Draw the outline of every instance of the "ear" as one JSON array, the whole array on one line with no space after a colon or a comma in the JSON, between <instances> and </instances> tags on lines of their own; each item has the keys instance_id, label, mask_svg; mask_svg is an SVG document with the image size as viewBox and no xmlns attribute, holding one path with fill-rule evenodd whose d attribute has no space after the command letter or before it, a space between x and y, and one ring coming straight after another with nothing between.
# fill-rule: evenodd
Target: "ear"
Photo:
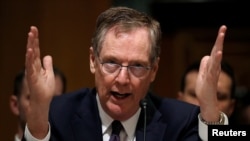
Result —
<instances>
[{"instance_id":1,"label":"ear","mask_svg":"<svg viewBox=\"0 0 250 141\"><path fill-rule=\"evenodd\" d=\"M95 71L95 55L93 49L93 47L90 47L89 52L90 65L90 69L91 73L93 73L94 75Z\"/></svg>"},{"instance_id":2,"label":"ear","mask_svg":"<svg viewBox=\"0 0 250 141\"><path fill-rule=\"evenodd\" d=\"M13 95L12 94L9 101L10 107L10 108L13 114L17 116L19 115L18 101L18 100L17 96Z\"/></svg>"},{"instance_id":3,"label":"ear","mask_svg":"<svg viewBox=\"0 0 250 141\"><path fill-rule=\"evenodd\" d=\"M177 97L178 100L183 100L183 92L179 91L178 90Z\"/></svg>"},{"instance_id":4,"label":"ear","mask_svg":"<svg viewBox=\"0 0 250 141\"><path fill-rule=\"evenodd\" d=\"M155 79L159 66L160 57L159 59L159 56L155 62L154 62L152 70L151 82L153 82Z\"/></svg>"}]
</instances>

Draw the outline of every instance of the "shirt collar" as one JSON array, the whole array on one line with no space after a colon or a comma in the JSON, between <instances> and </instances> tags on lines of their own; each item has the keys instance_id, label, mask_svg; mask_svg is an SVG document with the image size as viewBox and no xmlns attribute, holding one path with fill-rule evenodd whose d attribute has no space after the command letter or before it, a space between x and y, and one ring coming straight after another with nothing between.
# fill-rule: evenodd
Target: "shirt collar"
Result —
<instances>
[{"instance_id":1,"label":"shirt collar","mask_svg":"<svg viewBox=\"0 0 250 141\"><path fill-rule=\"evenodd\" d=\"M122 121L121 122L128 136L128 139L133 139L135 136L135 130L140 113L141 109L140 107L135 114L130 118L128 120ZM100 100L98 94L96 96L98 108L99 110L99 114L101 119L102 125L102 132L103 134L107 132L108 128L111 124L113 120L103 109L100 103Z\"/></svg>"},{"instance_id":2,"label":"shirt collar","mask_svg":"<svg viewBox=\"0 0 250 141\"><path fill-rule=\"evenodd\" d=\"M21 141L21 140L18 135L19 134L15 134L14 139L14 141Z\"/></svg>"}]
</instances>

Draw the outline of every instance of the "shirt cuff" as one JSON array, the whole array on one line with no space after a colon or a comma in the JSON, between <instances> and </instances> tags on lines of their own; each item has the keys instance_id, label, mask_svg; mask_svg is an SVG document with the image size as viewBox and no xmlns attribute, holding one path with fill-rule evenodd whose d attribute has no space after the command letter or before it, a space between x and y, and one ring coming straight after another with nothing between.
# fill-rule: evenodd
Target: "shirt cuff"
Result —
<instances>
[{"instance_id":1,"label":"shirt cuff","mask_svg":"<svg viewBox=\"0 0 250 141\"><path fill-rule=\"evenodd\" d=\"M49 129L48 134L44 137L46 138L40 139L36 139L38 138L33 137L28 128L28 127L26 123L25 129L24 136L27 141L49 141L51 134L50 128L50 124L47 125L49 125Z\"/></svg>"},{"instance_id":2,"label":"shirt cuff","mask_svg":"<svg viewBox=\"0 0 250 141\"><path fill-rule=\"evenodd\" d=\"M199 135L202 141L208 141L208 125L202 122L202 118L201 120L200 116L198 116L199 122L199 128L198 126L199 130ZM224 124L222 125L228 125L229 124L228 117L222 112L223 115L225 120L224 119Z\"/></svg>"}]
</instances>

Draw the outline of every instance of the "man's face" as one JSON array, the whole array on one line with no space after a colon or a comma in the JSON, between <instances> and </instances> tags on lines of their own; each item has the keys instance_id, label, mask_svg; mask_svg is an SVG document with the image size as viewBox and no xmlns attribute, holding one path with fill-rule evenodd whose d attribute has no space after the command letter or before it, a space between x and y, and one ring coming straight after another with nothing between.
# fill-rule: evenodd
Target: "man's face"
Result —
<instances>
[{"instance_id":1,"label":"man's face","mask_svg":"<svg viewBox=\"0 0 250 141\"><path fill-rule=\"evenodd\" d=\"M228 75L222 71L220 74L217 86L218 90L217 91L217 97L219 109L223 112L229 116L231 116L232 113L234 109L234 103L235 103L233 99L231 99L231 91L232 81ZM198 100L196 96L195 89L196 81L198 76L198 72L197 71L193 71L189 73L188 73L186 77L186 86L184 90L184 92L179 92L178 97L181 100L185 101L189 103L194 104L199 106L199 104Z\"/></svg>"},{"instance_id":2,"label":"man's face","mask_svg":"<svg viewBox=\"0 0 250 141\"><path fill-rule=\"evenodd\" d=\"M94 56L92 48L91 49L90 60L90 64L91 72L95 74L95 81L98 93L103 109L113 118L119 120L125 120L131 117L138 109L140 100L143 99L147 92L150 84L155 78L156 73L158 68L158 63L159 59L152 65L149 60L150 49L150 45L149 38L147 30L143 28L139 28L130 32L126 33L119 33L117 34L113 28L108 31L104 40L103 45L98 58ZM108 74L103 71L103 65L100 63L111 63L118 64L124 66L141 66L146 67L150 66L152 68L148 70L147 69L145 74L141 77L137 77L130 72L127 67L122 67L119 72L115 74Z\"/></svg>"},{"instance_id":3,"label":"man's face","mask_svg":"<svg viewBox=\"0 0 250 141\"><path fill-rule=\"evenodd\" d=\"M185 84L186 84L183 92L179 92L178 97L179 99L192 104L200 106L199 105L199 104L198 100L196 96L195 90L197 77L198 77L198 72L196 71L192 71L190 72L186 75Z\"/></svg>"}]
</instances>

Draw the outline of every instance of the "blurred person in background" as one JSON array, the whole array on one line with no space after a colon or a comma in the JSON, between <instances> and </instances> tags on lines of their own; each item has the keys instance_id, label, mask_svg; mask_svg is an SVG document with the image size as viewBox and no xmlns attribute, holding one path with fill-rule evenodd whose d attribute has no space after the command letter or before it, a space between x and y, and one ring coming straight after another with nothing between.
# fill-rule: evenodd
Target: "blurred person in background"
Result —
<instances>
[{"instance_id":1,"label":"blurred person in background","mask_svg":"<svg viewBox=\"0 0 250 141\"><path fill-rule=\"evenodd\" d=\"M236 92L236 104L235 109L232 115L232 120L233 124L242 125L250 125L250 90L246 87L239 87Z\"/></svg>"},{"instance_id":2,"label":"blurred person in background","mask_svg":"<svg viewBox=\"0 0 250 141\"><path fill-rule=\"evenodd\" d=\"M25 108L28 103L30 96L28 85L24 78L25 76L25 71L24 69L17 73L14 79L14 88L13 93L10 97L10 98L9 102L11 111L18 119L17 131L14 138L14 141L21 141L23 135L24 129L26 122L26 118L25 114L26 110ZM55 90L54 92L55 96L58 96L66 92L66 82L67 84L66 78L63 72L57 68L55 66L53 69L55 76Z\"/></svg>"},{"instance_id":3,"label":"blurred person in background","mask_svg":"<svg viewBox=\"0 0 250 141\"><path fill-rule=\"evenodd\" d=\"M221 63L221 71L218 82L217 87L217 97L219 110L220 110L226 114L229 118L229 120L233 112L235 107L235 88L236 86L234 70L233 69L228 63L223 60ZM177 96L177 99L196 105L200 105L197 97L195 92L196 82L198 76L198 72L200 67L200 62L195 62L189 66L185 71L182 76L181 81L180 89Z\"/></svg>"}]
</instances>

